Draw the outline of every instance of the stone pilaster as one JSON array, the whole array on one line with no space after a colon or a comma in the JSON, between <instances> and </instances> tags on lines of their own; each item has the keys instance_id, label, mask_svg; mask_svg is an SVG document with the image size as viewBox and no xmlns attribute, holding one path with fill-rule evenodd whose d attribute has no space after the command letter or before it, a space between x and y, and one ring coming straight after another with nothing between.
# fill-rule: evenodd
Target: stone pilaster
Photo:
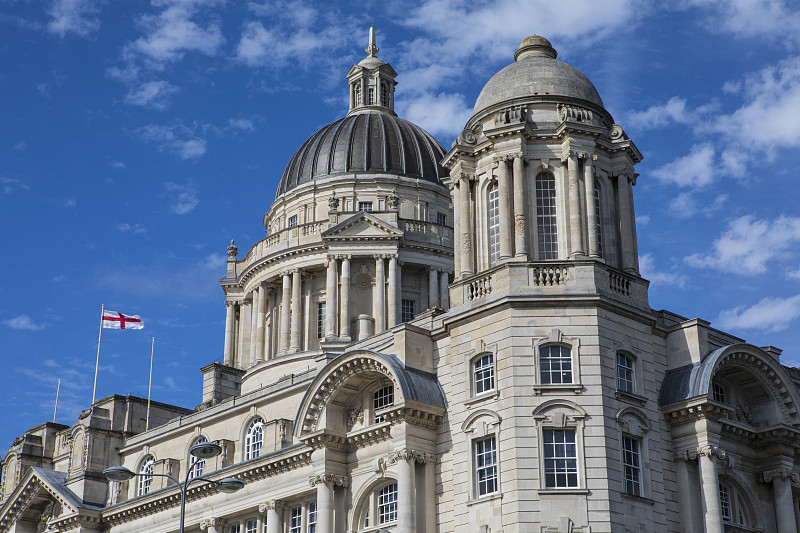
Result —
<instances>
[{"instance_id":1,"label":"stone pilaster","mask_svg":"<svg viewBox=\"0 0 800 533\"><path fill-rule=\"evenodd\" d=\"M350 325L351 323L350 313L351 267L351 255L340 256L342 267L340 283L341 284L340 293L341 305L340 328L339 332L342 339L347 340L351 339ZM334 309L326 312L334 313Z\"/></svg>"},{"instance_id":2,"label":"stone pilaster","mask_svg":"<svg viewBox=\"0 0 800 533\"><path fill-rule=\"evenodd\" d=\"M292 289L291 312L290 343L289 351L294 352L300 351L301 347L300 336L302 317L302 273L298 268L292 271Z\"/></svg>"},{"instance_id":3,"label":"stone pilaster","mask_svg":"<svg viewBox=\"0 0 800 533\"><path fill-rule=\"evenodd\" d=\"M290 272L282 272L282 293L281 310L280 337L279 352L284 354L289 352L290 336L290 313L291 291L292 280Z\"/></svg>"},{"instance_id":4,"label":"stone pilaster","mask_svg":"<svg viewBox=\"0 0 800 533\"><path fill-rule=\"evenodd\" d=\"M527 185L525 178L525 172L523 155L519 153L513 156L513 162L512 166L513 174L514 220L515 250L515 259L526 261L529 259L528 250L527 193L526 189Z\"/></svg>"},{"instance_id":5,"label":"stone pilaster","mask_svg":"<svg viewBox=\"0 0 800 533\"><path fill-rule=\"evenodd\" d=\"M449 309L449 300L448 277L448 272L442 271L440 274L440 280L439 284L440 294L440 305L444 310Z\"/></svg>"},{"instance_id":6,"label":"stone pilaster","mask_svg":"<svg viewBox=\"0 0 800 533\"><path fill-rule=\"evenodd\" d=\"M267 532L279 532L283 531L283 511L286 505L285 501L279 500L271 500L259 505L259 513L266 514Z\"/></svg>"},{"instance_id":7,"label":"stone pilaster","mask_svg":"<svg viewBox=\"0 0 800 533\"><path fill-rule=\"evenodd\" d=\"M381 254L375 254L375 283L373 297L373 313L375 320L375 334L385 331L385 317L386 313L385 296L386 285L384 263L384 256Z\"/></svg>"},{"instance_id":8,"label":"stone pilaster","mask_svg":"<svg viewBox=\"0 0 800 533\"><path fill-rule=\"evenodd\" d=\"M633 273L636 272L636 264L633 225L633 220L631 208L631 183L628 175L624 174L617 177L618 183L618 199L620 223L620 244L623 270Z\"/></svg>"},{"instance_id":9,"label":"stone pilaster","mask_svg":"<svg viewBox=\"0 0 800 533\"><path fill-rule=\"evenodd\" d=\"M571 251L571 258L577 258L585 256L582 225L583 219L580 198L580 182L578 172L578 155L571 151L567 157L569 197L569 228Z\"/></svg>"},{"instance_id":10,"label":"stone pilaster","mask_svg":"<svg viewBox=\"0 0 800 533\"><path fill-rule=\"evenodd\" d=\"M398 258L397 254L391 254L389 258L388 285L388 324L390 328L401 322L400 311L401 307L400 296L400 285L398 263Z\"/></svg>"},{"instance_id":11,"label":"stone pilaster","mask_svg":"<svg viewBox=\"0 0 800 533\"><path fill-rule=\"evenodd\" d=\"M224 340L224 364L230 366L233 364L233 351L234 353L233 340L234 314L236 309L237 303L232 301L225 301L226 309L225 335Z\"/></svg>"},{"instance_id":12,"label":"stone pilaster","mask_svg":"<svg viewBox=\"0 0 800 533\"><path fill-rule=\"evenodd\" d=\"M777 529L782 533L798 533L793 500L791 482L797 483L800 482L800 474L788 468L779 468L763 472L759 476L764 483L772 483L773 499Z\"/></svg>"},{"instance_id":13,"label":"stone pilaster","mask_svg":"<svg viewBox=\"0 0 800 533\"><path fill-rule=\"evenodd\" d=\"M600 257L599 245L597 231L597 226L598 222L595 204L595 180L593 166L593 161L598 157L584 153L582 156L584 163L584 174L585 198L587 218L587 233L590 257Z\"/></svg>"},{"instance_id":14,"label":"stone pilaster","mask_svg":"<svg viewBox=\"0 0 800 533\"><path fill-rule=\"evenodd\" d=\"M461 255L460 264L461 270L459 274L462 277L469 276L473 273L472 266L472 233L471 228L470 205L471 196L470 189L470 178L463 173L458 183L459 193L459 221L460 241Z\"/></svg>"},{"instance_id":15,"label":"stone pilaster","mask_svg":"<svg viewBox=\"0 0 800 533\"><path fill-rule=\"evenodd\" d=\"M499 207L499 243L500 245L499 256L500 261L511 257L511 234L509 221L510 211L509 201L508 166L507 161L505 156L501 156L494 159L497 164L498 205Z\"/></svg>"},{"instance_id":16,"label":"stone pilaster","mask_svg":"<svg viewBox=\"0 0 800 533\"><path fill-rule=\"evenodd\" d=\"M429 269L429 296L428 307L432 309L440 306L439 297L439 273L437 268L430 266Z\"/></svg>"}]
</instances>

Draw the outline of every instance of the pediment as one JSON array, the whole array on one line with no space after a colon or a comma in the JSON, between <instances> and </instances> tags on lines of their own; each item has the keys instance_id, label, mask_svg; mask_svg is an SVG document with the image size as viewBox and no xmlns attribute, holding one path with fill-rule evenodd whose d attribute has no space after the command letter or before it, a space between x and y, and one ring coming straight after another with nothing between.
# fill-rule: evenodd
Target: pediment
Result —
<instances>
[{"instance_id":1,"label":"pediment","mask_svg":"<svg viewBox=\"0 0 800 533\"><path fill-rule=\"evenodd\" d=\"M322 233L323 240L333 241L340 240L354 241L355 240L398 240L402 238L403 232L399 229L371 214L366 212L359 212L336 225L328 229Z\"/></svg>"},{"instance_id":2,"label":"pediment","mask_svg":"<svg viewBox=\"0 0 800 533\"><path fill-rule=\"evenodd\" d=\"M0 510L0 532L5 532L10 530L17 521L33 522L37 527L38 531L50 531L49 524L62 518L80 514L81 506L76 495L63 485L64 473L37 468L31 468L26 475L24 480L19 484Z\"/></svg>"}]
</instances>

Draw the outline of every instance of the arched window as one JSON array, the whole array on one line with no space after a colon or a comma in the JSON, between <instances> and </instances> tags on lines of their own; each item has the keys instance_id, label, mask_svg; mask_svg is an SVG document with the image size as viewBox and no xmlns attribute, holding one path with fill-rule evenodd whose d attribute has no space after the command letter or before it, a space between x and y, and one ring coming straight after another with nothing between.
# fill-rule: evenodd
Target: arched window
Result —
<instances>
[{"instance_id":1,"label":"arched window","mask_svg":"<svg viewBox=\"0 0 800 533\"><path fill-rule=\"evenodd\" d=\"M142 463L139 471L137 487L137 496L149 494L153 479L155 461L152 456L147 456Z\"/></svg>"},{"instance_id":2,"label":"arched window","mask_svg":"<svg viewBox=\"0 0 800 533\"><path fill-rule=\"evenodd\" d=\"M558 253L556 198L555 177L551 174L545 172L538 175L536 179L537 232L538 236L538 252L540 260L557 259Z\"/></svg>"},{"instance_id":3,"label":"arched window","mask_svg":"<svg viewBox=\"0 0 800 533\"><path fill-rule=\"evenodd\" d=\"M594 195L594 204L596 224L597 253L602 257L603 253L602 224L601 211L601 203L600 199L601 197L600 186L595 180Z\"/></svg>"},{"instance_id":4,"label":"arched window","mask_svg":"<svg viewBox=\"0 0 800 533\"><path fill-rule=\"evenodd\" d=\"M749 510L745 503L745 499L743 495L736 485L721 481L719 484L719 494L721 511L723 522L740 526L750 527L754 526L749 518Z\"/></svg>"},{"instance_id":5,"label":"arched window","mask_svg":"<svg viewBox=\"0 0 800 533\"><path fill-rule=\"evenodd\" d=\"M206 462L206 459L200 458L193 466L190 472L190 478L197 478L202 476ZM208 438L201 436L193 444L193 446L200 443L208 442ZM189 464L191 464L195 459L191 454L189 457Z\"/></svg>"},{"instance_id":6,"label":"arched window","mask_svg":"<svg viewBox=\"0 0 800 533\"><path fill-rule=\"evenodd\" d=\"M358 522L358 529L373 527L388 526L396 522L398 514L398 484L393 481L387 484L380 485L370 492L361 510Z\"/></svg>"},{"instance_id":7,"label":"arched window","mask_svg":"<svg viewBox=\"0 0 800 533\"><path fill-rule=\"evenodd\" d=\"M488 192L488 231L489 253L489 260L490 264L495 264L499 258L500 248L499 221L500 214L499 211L499 192L497 184L493 184Z\"/></svg>"},{"instance_id":8,"label":"arched window","mask_svg":"<svg viewBox=\"0 0 800 533\"><path fill-rule=\"evenodd\" d=\"M495 372L494 357L492 353L485 353L476 358L472 362L472 395L474 396L495 390Z\"/></svg>"},{"instance_id":9,"label":"arched window","mask_svg":"<svg viewBox=\"0 0 800 533\"><path fill-rule=\"evenodd\" d=\"M262 418L258 417L252 421L248 427L245 439L245 460L248 460L258 458L263 445L264 431L264 421Z\"/></svg>"}]
</instances>

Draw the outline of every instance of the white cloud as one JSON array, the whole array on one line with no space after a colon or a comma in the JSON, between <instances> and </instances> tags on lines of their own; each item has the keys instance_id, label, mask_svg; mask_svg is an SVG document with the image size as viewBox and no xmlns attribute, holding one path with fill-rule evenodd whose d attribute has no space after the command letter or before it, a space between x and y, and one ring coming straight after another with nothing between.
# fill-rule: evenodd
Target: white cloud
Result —
<instances>
[{"instance_id":1,"label":"white cloud","mask_svg":"<svg viewBox=\"0 0 800 533\"><path fill-rule=\"evenodd\" d=\"M143 226L139 224L133 224L123 223L117 225L117 230L124 233L142 234L147 232L147 229Z\"/></svg>"},{"instance_id":2,"label":"white cloud","mask_svg":"<svg viewBox=\"0 0 800 533\"><path fill-rule=\"evenodd\" d=\"M206 141L195 134L196 127L188 127L184 125L162 125L150 124L137 129L133 132L137 137L146 142L152 143L158 145L159 151L168 150L183 159L197 159L206 153Z\"/></svg>"},{"instance_id":3,"label":"white cloud","mask_svg":"<svg viewBox=\"0 0 800 533\"><path fill-rule=\"evenodd\" d=\"M48 12L50 19L47 24L47 31L63 38L69 33L73 33L81 37L86 37L97 31L101 25L98 16L101 2L94 0L54 0L49 7Z\"/></svg>"},{"instance_id":4,"label":"white cloud","mask_svg":"<svg viewBox=\"0 0 800 533\"><path fill-rule=\"evenodd\" d=\"M0 193L8 195L20 190L28 190L29 186L22 182L18 179L14 178L0 177Z\"/></svg>"},{"instance_id":5,"label":"white cloud","mask_svg":"<svg viewBox=\"0 0 800 533\"><path fill-rule=\"evenodd\" d=\"M433 135L457 135L471 116L472 108L466 103L464 95L449 93L429 94L423 93L412 99L401 101L398 105L398 113L410 121L422 127Z\"/></svg>"},{"instance_id":6,"label":"white cloud","mask_svg":"<svg viewBox=\"0 0 800 533\"><path fill-rule=\"evenodd\" d=\"M696 215L701 214L708 218L712 217L716 213L721 210L728 198L728 194L721 194L715 197L714 201L709 205L701 205L699 201L700 197L700 193L696 191L686 191L680 193L669 201L668 210L670 214L679 218L689 218Z\"/></svg>"},{"instance_id":7,"label":"white cloud","mask_svg":"<svg viewBox=\"0 0 800 533\"><path fill-rule=\"evenodd\" d=\"M178 91L178 88L169 82L161 80L146 82L135 88L132 88L125 97L125 102L134 105L162 110L168 108L170 103L169 98Z\"/></svg>"},{"instance_id":8,"label":"white cloud","mask_svg":"<svg viewBox=\"0 0 800 533\"><path fill-rule=\"evenodd\" d=\"M114 168L120 169L124 169L126 168L126 164L124 162L118 161L114 161L109 164Z\"/></svg>"},{"instance_id":9,"label":"white cloud","mask_svg":"<svg viewBox=\"0 0 800 533\"><path fill-rule=\"evenodd\" d=\"M3 320L3 322L6 326L16 330L21 330L36 331L44 329L47 325L43 322L38 324L33 322L29 315L25 314L9 319Z\"/></svg>"},{"instance_id":10,"label":"white cloud","mask_svg":"<svg viewBox=\"0 0 800 533\"><path fill-rule=\"evenodd\" d=\"M254 132L255 128L254 121L250 119L242 118L237 118L235 119L231 119L228 121L228 125L230 128L246 132Z\"/></svg>"},{"instance_id":11,"label":"white cloud","mask_svg":"<svg viewBox=\"0 0 800 533\"><path fill-rule=\"evenodd\" d=\"M695 267L712 269L744 275L754 275L766 272L766 263L784 256L800 241L800 217L791 217L783 216L771 221L762 219L756 220L751 214L736 219L730 222L726 231L713 242L712 250L704 254L694 254L684 258L687 263Z\"/></svg>"},{"instance_id":12,"label":"white cloud","mask_svg":"<svg viewBox=\"0 0 800 533\"><path fill-rule=\"evenodd\" d=\"M703 22L703 29L743 38L761 37L789 47L800 45L800 12L797 8L796 2L791 3L783 0L685 0L685 6L706 8L709 13L708 20Z\"/></svg>"},{"instance_id":13,"label":"white cloud","mask_svg":"<svg viewBox=\"0 0 800 533\"><path fill-rule=\"evenodd\" d=\"M721 328L730 330L743 329L754 329L775 332L783 330L800 317L800 294L786 298L764 298L751 307L741 306L721 311L715 322Z\"/></svg>"},{"instance_id":14,"label":"white cloud","mask_svg":"<svg viewBox=\"0 0 800 533\"><path fill-rule=\"evenodd\" d=\"M643 130L661 127L674 122L676 123L685 124L691 123L694 119L694 114L690 111L686 109L686 99L675 96L664 104L655 105L643 111L633 112L629 112L624 122L627 126Z\"/></svg>"},{"instance_id":15,"label":"white cloud","mask_svg":"<svg viewBox=\"0 0 800 533\"><path fill-rule=\"evenodd\" d=\"M199 203L198 193L191 183L183 185L173 182L168 182L163 185L165 190L164 195L171 200L170 211L176 214L181 215L190 213Z\"/></svg>"},{"instance_id":16,"label":"white cloud","mask_svg":"<svg viewBox=\"0 0 800 533\"><path fill-rule=\"evenodd\" d=\"M647 253L639 257L639 267L641 276L655 284L659 284L669 286L677 286L683 288L685 283L684 276L675 273L658 270L656 266L658 262L655 259L652 254Z\"/></svg>"},{"instance_id":17,"label":"white cloud","mask_svg":"<svg viewBox=\"0 0 800 533\"><path fill-rule=\"evenodd\" d=\"M656 169L650 173L664 183L673 183L681 187L702 188L712 183L715 179L715 168L714 164L715 150L711 144L706 143L692 146L689 154L678 158L670 163Z\"/></svg>"},{"instance_id":18,"label":"white cloud","mask_svg":"<svg viewBox=\"0 0 800 533\"><path fill-rule=\"evenodd\" d=\"M27 144L26 142L18 142L20 143L16 143L13 147L14 150L18 151L22 151L26 149L28 145Z\"/></svg>"},{"instance_id":19,"label":"white cloud","mask_svg":"<svg viewBox=\"0 0 800 533\"><path fill-rule=\"evenodd\" d=\"M637 215L636 217L636 221L637 225L641 226L649 224L651 221L651 217L648 215Z\"/></svg>"},{"instance_id":20,"label":"white cloud","mask_svg":"<svg viewBox=\"0 0 800 533\"><path fill-rule=\"evenodd\" d=\"M227 260L227 256L223 254L219 253L212 253L207 256L204 261L204 265L206 269L213 270L223 270L226 268Z\"/></svg>"}]
</instances>

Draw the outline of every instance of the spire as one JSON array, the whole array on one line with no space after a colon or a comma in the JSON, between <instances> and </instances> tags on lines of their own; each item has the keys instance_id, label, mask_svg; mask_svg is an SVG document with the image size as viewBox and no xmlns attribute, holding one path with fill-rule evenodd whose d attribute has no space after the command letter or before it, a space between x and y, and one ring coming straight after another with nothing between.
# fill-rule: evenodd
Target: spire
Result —
<instances>
[{"instance_id":1,"label":"spire","mask_svg":"<svg viewBox=\"0 0 800 533\"><path fill-rule=\"evenodd\" d=\"M375 32L375 28L371 26L369 36L369 45L365 50L369 55L374 57L379 51L379 49L376 44Z\"/></svg>"}]
</instances>

